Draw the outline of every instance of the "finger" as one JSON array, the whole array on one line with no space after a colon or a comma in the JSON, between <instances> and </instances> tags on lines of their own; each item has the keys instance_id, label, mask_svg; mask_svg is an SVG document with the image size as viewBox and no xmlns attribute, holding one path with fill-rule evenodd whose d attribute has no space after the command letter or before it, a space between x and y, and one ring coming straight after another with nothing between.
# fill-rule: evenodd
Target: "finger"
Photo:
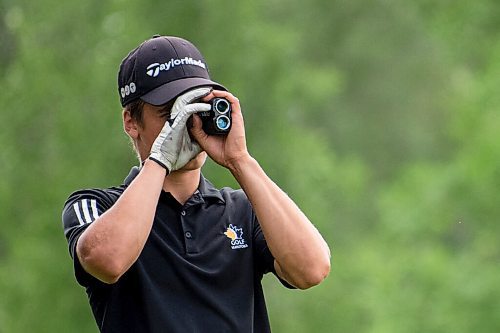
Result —
<instances>
[{"instance_id":1,"label":"finger","mask_svg":"<svg viewBox=\"0 0 500 333\"><path fill-rule=\"evenodd\" d=\"M193 124L192 128L188 129L193 137L198 143L201 142L208 136L204 131L202 127L202 121L200 117L196 114L194 114L193 117Z\"/></svg>"},{"instance_id":2,"label":"finger","mask_svg":"<svg viewBox=\"0 0 500 333\"><path fill-rule=\"evenodd\" d=\"M174 108L175 106L180 107L178 106L183 106L203 97L208 95L212 90L212 88L210 87L201 87L203 88L199 88L191 90L190 90L177 98L176 102L174 104Z\"/></svg>"},{"instance_id":3,"label":"finger","mask_svg":"<svg viewBox=\"0 0 500 333\"><path fill-rule=\"evenodd\" d=\"M223 98L229 101L231 105L232 110L234 114L241 114L241 108L240 104L239 99L229 92L225 91L216 90L212 90L208 95L201 99L204 100L202 101L208 102L214 98Z\"/></svg>"},{"instance_id":4,"label":"finger","mask_svg":"<svg viewBox=\"0 0 500 333\"><path fill-rule=\"evenodd\" d=\"M212 89L211 87L204 87L202 88L195 89L187 92L177 98L171 110L171 119L176 118L179 113L182 112L183 108L188 104L196 100L196 99L200 99L209 94Z\"/></svg>"},{"instance_id":5,"label":"finger","mask_svg":"<svg viewBox=\"0 0 500 333\"><path fill-rule=\"evenodd\" d=\"M208 101L216 97L222 98L226 98L228 100L232 103L239 103L239 99L229 92L225 91L217 90L212 90L208 95L202 98L203 101Z\"/></svg>"},{"instance_id":6,"label":"finger","mask_svg":"<svg viewBox=\"0 0 500 333\"><path fill-rule=\"evenodd\" d=\"M183 126L186 124L187 120L191 115L196 113L199 112L208 111L212 108L209 104L203 103L193 103L195 104L190 104L184 107L184 110L180 113L178 115L175 119L172 125L172 128L175 128L177 126Z\"/></svg>"},{"instance_id":7,"label":"finger","mask_svg":"<svg viewBox=\"0 0 500 333\"><path fill-rule=\"evenodd\" d=\"M206 103L195 103L185 106L185 114L189 116L195 113L206 111L210 111L211 109L211 105Z\"/></svg>"},{"instance_id":8,"label":"finger","mask_svg":"<svg viewBox=\"0 0 500 333\"><path fill-rule=\"evenodd\" d=\"M195 114L194 114L192 118L193 120L193 124L192 128L197 129L202 129L202 121L199 115Z\"/></svg>"}]
</instances>

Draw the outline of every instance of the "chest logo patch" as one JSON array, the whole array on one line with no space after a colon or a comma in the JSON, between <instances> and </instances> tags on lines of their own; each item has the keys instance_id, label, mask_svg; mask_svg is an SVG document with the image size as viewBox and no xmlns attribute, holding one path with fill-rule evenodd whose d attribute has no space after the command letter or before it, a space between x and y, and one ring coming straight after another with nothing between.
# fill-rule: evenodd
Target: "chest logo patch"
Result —
<instances>
[{"instance_id":1,"label":"chest logo patch","mask_svg":"<svg viewBox=\"0 0 500 333\"><path fill-rule=\"evenodd\" d=\"M230 224L226 231L224 233L231 241L231 247L233 250L246 248L249 246L248 245L243 237L243 229L238 227L231 224Z\"/></svg>"}]
</instances>

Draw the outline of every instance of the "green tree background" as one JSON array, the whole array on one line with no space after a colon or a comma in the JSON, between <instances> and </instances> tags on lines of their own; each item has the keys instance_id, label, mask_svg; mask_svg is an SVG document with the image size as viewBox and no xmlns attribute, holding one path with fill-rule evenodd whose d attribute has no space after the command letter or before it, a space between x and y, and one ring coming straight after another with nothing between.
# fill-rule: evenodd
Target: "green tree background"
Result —
<instances>
[{"instance_id":1,"label":"green tree background","mask_svg":"<svg viewBox=\"0 0 500 333\"><path fill-rule=\"evenodd\" d=\"M492 0L469 1L425 0L403 1L390 0L226 1L110 1L0 0L0 142L0 332L96 332L84 290L76 283L61 226L61 209L66 198L74 189L111 186L120 183L136 160L121 126L121 114L116 85L117 66L129 50L156 33L181 36L194 42L206 56L212 75L240 98L245 116L249 149L269 174L303 208L327 240L332 248L332 273L323 284L305 292L286 290L270 276L264 280L273 332L500 332L500 227L497 220L500 215L500 93L500 2ZM238 186L227 172L209 161L203 172L218 186Z\"/></svg>"}]
</instances>

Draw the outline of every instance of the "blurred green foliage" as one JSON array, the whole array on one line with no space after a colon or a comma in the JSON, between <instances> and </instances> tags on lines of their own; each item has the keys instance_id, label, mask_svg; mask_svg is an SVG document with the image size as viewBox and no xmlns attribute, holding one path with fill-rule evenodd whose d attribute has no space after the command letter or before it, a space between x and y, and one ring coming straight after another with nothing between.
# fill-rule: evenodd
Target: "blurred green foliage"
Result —
<instances>
[{"instance_id":1,"label":"blurred green foliage","mask_svg":"<svg viewBox=\"0 0 500 333\"><path fill-rule=\"evenodd\" d=\"M323 284L306 292L285 290L271 276L264 279L273 332L500 332L500 252L499 241L500 191L500 94L500 2L492 0L470 1L459 0L371 1L314 0L302 1L108 1L0 0L0 118L0 170L3 178L0 184L0 332L96 332L84 290L76 284L60 222L61 207L69 193L79 188L106 187L120 183L132 165L137 163L123 130L115 77L122 57L139 43L156 33L181 36L194 42L206 56L213 78L225 84L241 101L245 116L249 149L276 182L294 198L322 232L332 248L332 273ZM218 186L238 186L227 172L209 161L203 172Z\"/></svg>"}]
</instances>

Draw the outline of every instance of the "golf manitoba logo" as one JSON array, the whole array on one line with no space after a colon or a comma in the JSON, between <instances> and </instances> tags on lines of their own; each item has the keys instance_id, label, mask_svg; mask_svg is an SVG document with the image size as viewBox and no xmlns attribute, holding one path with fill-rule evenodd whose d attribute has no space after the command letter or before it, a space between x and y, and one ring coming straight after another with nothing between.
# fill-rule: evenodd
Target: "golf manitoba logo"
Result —
<instances>
[{"instance_id":1,"label":"golf manitoba logo","mask_svg":"<svg viewBox=\"0 0 500 333\"><path fill-rule=\"evenodd\" d=\"M168 71L176 66L183 65L194 65L206 69L206 65L200 60L195 60L190 57L185 57L181 59L175 59L171 58L168 62L164 63L153 63L146 67L146 74L151 77L157 77L161 71Z\"/></svg>"},{"instance_id":2,"label":"golf manitoba logo","mask_svg":"<svg viewBox=\"0 0 500 333\"><path fill-rule=\"evenodd\" d=\"M243 236L243 229L230 224L226 231L224 233L230 240L231 238L231 247L233 250L238 249L247 248L248 246L242 236Z\"/></svg>"}]
</instances>

